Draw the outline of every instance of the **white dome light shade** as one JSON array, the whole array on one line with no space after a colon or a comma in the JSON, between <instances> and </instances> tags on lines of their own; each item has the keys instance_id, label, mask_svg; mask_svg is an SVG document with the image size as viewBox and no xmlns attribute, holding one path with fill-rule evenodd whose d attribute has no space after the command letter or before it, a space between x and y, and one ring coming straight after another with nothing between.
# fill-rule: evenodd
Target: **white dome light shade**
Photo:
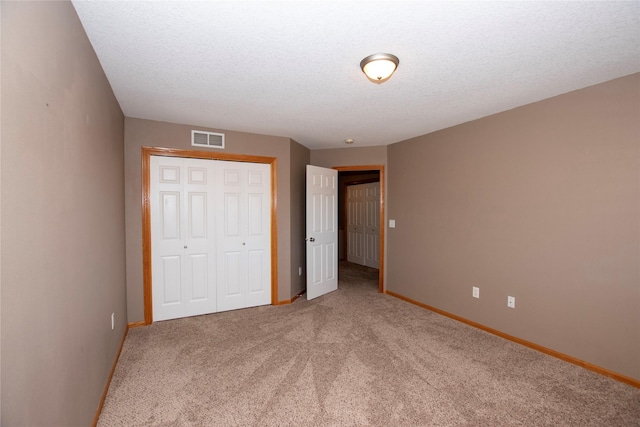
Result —
<instances>
[{"instance_id":1,"label":"white dome light shade","mask_svg":"<svg viewBox=\"0 0 640 427\"><path fill-rule=\"evenodd\" d=\"M392 54L380 53L371 55L363 59L360 64L362 70L369 79L377 83L381 83L389 79L396 69L399 63L399 59Z\"/></svg>"}]
</instances>

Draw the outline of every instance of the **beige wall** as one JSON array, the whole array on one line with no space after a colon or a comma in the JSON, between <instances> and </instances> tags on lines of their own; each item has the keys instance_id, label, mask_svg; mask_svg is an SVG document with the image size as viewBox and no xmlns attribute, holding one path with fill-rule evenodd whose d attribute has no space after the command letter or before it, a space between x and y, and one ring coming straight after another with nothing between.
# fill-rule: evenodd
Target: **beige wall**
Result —
<instances>
[{"instance_id":1,"label":"beige wall","mask_svg":"<svg viewBox=\"0 0 640 427\"><path fill-rule=\"evenodd\" d=\"M640 74L635 74L389 146L388 217L397 220L396 229L388 229L388 289L432 306L639 380L640 376L640 124ZM508 294L516 297L516 309L505 306ZM480 299L472 299L472 286L480 287Z\"/></svg>"},{"instance_id":2,"label":"beige wall","mask_svg":"<svg viewBox=\"0 0 640 427\"><path fill-rule=\"evenodd\" d=\"M291 218L291 177L290 170L292 141L288 138L245 133L225 130L131 118L125 118L125 129L126 236L127 282L127 295L129 322L136 322L144 320L142 244L141 177L141 146L187 149L196 149L191 144L191 129L225 133L225 149L218 152L273 157L277 158L277 190L278 294L279 301L287 300L291 298Z\"/></svg>"},{"instance_id":3,"label":"beige wall","mask_svg":"<svg viewBox=\"0 0 640 427\"><path fill-rule=\"evenodd\" d=\"M306 165L310 163L310 152L307 148L292 140L291 143L291 161L290 165L291 191L291 220L290 224L291 232L291 295L292 297L300 293L306 289L306 244L305 240L306 234ZM299 267L302 267L302 275L299 275Z\"/></svg>"},{"instance_id":4,"label":"beige wall","mask_svg":"<svg viewBox=\"0 0 640 427\"><path fill-rule=\"evenodd\" d=\"M310 159L312 165L329 168L340 166L377 165L386 165L387 161L387 146L375 146L373 147L353 147L337 149L330 149L312 150Z\"/></svg>"},{"instance_id":5,"label":"beige wall","mask_svg":"<svg viewBox=\"0 0 640 427\"><path fill-rule=\"evenodd\" d=\"M2 271L1 266L2 262L2 247L1 243L2 239L1 232L1 224L0 227L0 332L2 329L1 321L2 317ZM0 426L2 423L2 398L1 400L2 392L2 357L1 332L0 333ZM2 149L2 133L0 130L0 190L2 181L1 177L2 175L2 155L1 157ZM2 94L2 60L0 54L0 94ZM2 33L1 29L2 15L2 8L0 4L0 47L2 44ZM0 129L2 129L2 102L0 102ZM1 191L0 194L0 214L2 210L2 204Z\"/></svg>"},{"instance_id":6,"label":"beige wall","mask_svg":"<svg viewBox=\"0 0 640 427\"><path fill-rule=\"evenodd\" d=\"M123 115L70 2L2 2L2 164L1 171L2 325L2 410L0 424L8 426L87 426L91 424L126 327L126 308L124 242ZM111 312L115 314L115 330L111 330Z\"/></svg>"}]
</instances>

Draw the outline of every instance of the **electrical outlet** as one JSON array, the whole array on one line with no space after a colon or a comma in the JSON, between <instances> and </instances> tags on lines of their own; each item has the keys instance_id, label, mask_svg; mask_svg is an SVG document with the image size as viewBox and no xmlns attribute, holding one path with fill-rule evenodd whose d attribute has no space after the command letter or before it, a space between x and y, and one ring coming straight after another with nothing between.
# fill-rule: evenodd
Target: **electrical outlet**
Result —
<instances>
[{"instance_id":1,"label":"electrical outlet","mask_svg":"<svg viewBox=\"0 0 640 427\"><path fill-rule=\"evenodd\" d=\"M472 290L472 296L475 298L479 298L479 288L477 287L473 287Z\"/></svg>"},{"instance_id":2,"label":"electrical outlet","mask_svg":"<svg viewBox=\"0 0 640 427\"><path fill-rule=\"evenodd\" d=\"M111 316L111 329L114 330L115 324L115 313L112 313Z\"/></svg>"},{"instance_id":3,"label":"electrical outlet","mask_svg":"<svg viewBox=\"0 0 640 427\"><path fill-rule=\"evenodd\" d=\"M302 276L302 267L299 267L299 276Z\"/></svg>"},{"instance_id":4,"label":"electrical outlet","mask_svg":"<svg viewBox=\"0 0 640 427\"><path fill-rule=\"evenodd\" d=\"M509 296L508 297L507 306L510 308L515 308L515 297Z\"/></svg>"}]
</instances>

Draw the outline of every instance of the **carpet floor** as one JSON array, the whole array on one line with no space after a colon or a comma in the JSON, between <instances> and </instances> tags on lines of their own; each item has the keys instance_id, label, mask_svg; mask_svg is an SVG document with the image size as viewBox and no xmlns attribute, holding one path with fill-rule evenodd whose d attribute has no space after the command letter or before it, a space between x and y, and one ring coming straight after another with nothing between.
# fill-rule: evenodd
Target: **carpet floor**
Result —
<instances>
[{"instance_id":1,"label":"carpet floor","mask_svg":"<svg viewBox=\"0 0 640 427\"><path fill-rule=\"evenodd\" d=\"M459 426L640 426L640 390L413 305L377 291L377 270L342 262L338 291L308 302L302 297L287 306L267 306L161 322L129 331L97 426Z\"/></svg>"}]
</instances>

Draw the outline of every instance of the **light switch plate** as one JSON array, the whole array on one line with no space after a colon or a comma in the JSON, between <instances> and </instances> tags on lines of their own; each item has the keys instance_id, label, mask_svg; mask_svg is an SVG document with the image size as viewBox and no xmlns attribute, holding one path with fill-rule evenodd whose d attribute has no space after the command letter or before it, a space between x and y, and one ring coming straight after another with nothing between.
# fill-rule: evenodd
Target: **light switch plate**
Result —
<instances>
[{"instance_id":1,"label":"light switch plate","mask_svg":"<svg viewBox=\"0 0 640 427\"><path fill-rule=\"evenodd\" d=\"M395 228L396 224L394 219L390 219L389 222L389 228Z\"/></svg>"}]
</instances>

